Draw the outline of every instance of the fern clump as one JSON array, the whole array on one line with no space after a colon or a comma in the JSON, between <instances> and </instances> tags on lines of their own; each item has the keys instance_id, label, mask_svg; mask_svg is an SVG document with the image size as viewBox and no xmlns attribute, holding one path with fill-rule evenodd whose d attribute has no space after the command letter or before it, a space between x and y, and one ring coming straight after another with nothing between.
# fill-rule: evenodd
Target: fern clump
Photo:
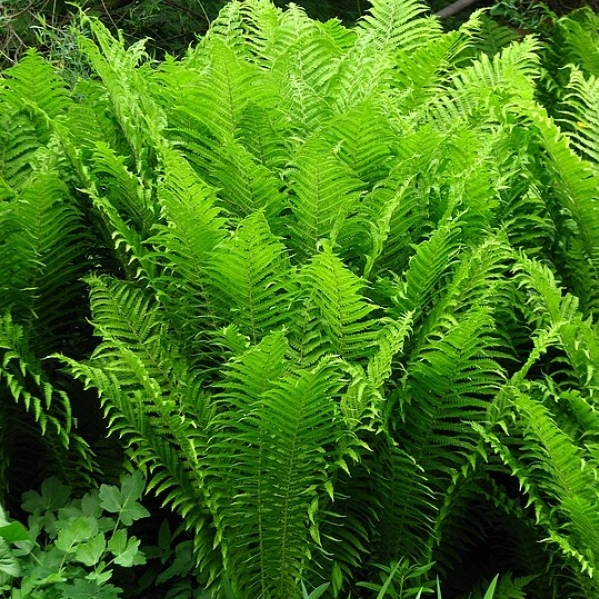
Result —
<instances>
[{"instance_id":1,"label":"fern clump","mask_svg":"<svg viewBox=\"0 0 599 599\"><path fill-rule=\"evenodd\" d=\"M184 59L150 63L140 43L128 49L95 20L86 20L95 38L80 40L94 77L70 91L53 75L34 87L26 85L32 69L50 68L33 54L3 80L0 119L25 125L1 130L7 144L0 163L0 220L10 235L0 248L4 276L0 387L44 429L52 429L65 444L72 441L68 394L40 372L40 361L52 354L76 382L98 394L111 433L121 438L129 459L147 475L150 490L183 516L214 597L299 598L301 584L328 585L325 597L347 597L382 564L388 581L415 595L438 576L449 597L482 589L499 572L498 592L507 597L596 596L599 547L597 436L599 243L594 75L573 66L562 117L555 121L538 99L541 44L530 36L517 41L477 13L458 31L445 33L420 1L377 0L356 28L313 21L296 5L283 12L266 0L232 1ZM60 345L70 327L85 321L82 280L86 285L95 340L82 353Z\"/></svg>"}]
</instances>

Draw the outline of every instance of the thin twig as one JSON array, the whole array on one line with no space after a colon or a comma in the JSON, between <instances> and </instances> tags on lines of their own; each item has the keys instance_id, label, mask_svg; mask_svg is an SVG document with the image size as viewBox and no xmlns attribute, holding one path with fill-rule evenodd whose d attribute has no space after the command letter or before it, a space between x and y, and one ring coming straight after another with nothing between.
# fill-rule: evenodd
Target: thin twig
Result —
<instances>
[{"instance_id":1,"label":"thin twig","mask_svg":"<svg viewBox=\"0 0 599 599\"><path fill-rule=\"evenodd\" d=\"M115 30L119 28L112 18L110 11L107 7L104 1L105 0L101 0L101 3L105 13L115 29Z\"/></svg>"},{"instance_id":2,"label":"thin twig","mask_svg":"<svg viewBox=\"0 0 599 599\"><path fill-rule=\"evenodd\" d=\"M35 0L33 0L28 6L16 12L9 15L10 19L13 20L18 17L27 12L35 5Z\"/></svg>"},{"instance_id":3,"label":"thin twig","mask_svg":"<svg viewBox=\"0 0 599 599\"><path fill-rule=\"evenodd\" d=\"M197 0L199 4L205 19L207 22L209 26L211 22L206 10L201 0Z\"/></svg>"}]
</instances>

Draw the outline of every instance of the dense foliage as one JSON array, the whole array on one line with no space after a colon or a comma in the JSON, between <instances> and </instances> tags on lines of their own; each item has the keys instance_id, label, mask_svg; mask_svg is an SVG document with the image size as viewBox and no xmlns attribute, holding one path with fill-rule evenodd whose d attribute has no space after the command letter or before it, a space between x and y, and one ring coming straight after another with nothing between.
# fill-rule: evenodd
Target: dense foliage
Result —
<instances>
[{"instance_id":1,"label":"dense foliage","mask_svg":"<svg viewBox=\"0 0 599 599\"><path fill-rule=\"evenodd\" d=\"M73 0L0 0L0 65L8 66L17 62L30 45L37 47L55 64L68 71L79 72L84 66L76 49L79 26L78 12L83 9L88 15L98 17L114 34L120 29L129 43L146 38L146 50L154 56L162 56L166 53L180 55L205 32L216 17L227 0ZM366 10L369 4L366 0L301 0L297 3L306 10L311 17L321 20L337 17L347 22L355 22ZM450 0L433 0L432 6L448 4ZM289 4L284 0L275 0L280 8Z\"/></svg>"},{"instance_id":2,"label":"dense foliage","mask_svg":"<svg viewBox=\"0 0 599 599\"><path fill-rule=\"evenodd\" d=\"M531 36L520 39L476 13L460 30L446 33L418 1L379 0L354 28L311 20L298 6L282 11L267 0L228 3L203 39L180 60L149 61L142 42L128 48L95 19L83 19L93 37L78 40L91 72L72 87L34 50L0 80L0 443L0 484L5 504L44 475L54 474L80 491L131 467L147 476L149 490L180 516L193 541L197 569L207 583L202 597L292 599L315 587L327 597L410 597L440 584L444 597L481 597L497 573L496 598L596 597L599 548L599 337L599 120L599 18L588 10L556 22L560 43L548 48ZM103 443L98 397L112 438L121 440L125 455ZM0 562L10 559L7 540L0 543Z\"/></svg>"}]
</instances>

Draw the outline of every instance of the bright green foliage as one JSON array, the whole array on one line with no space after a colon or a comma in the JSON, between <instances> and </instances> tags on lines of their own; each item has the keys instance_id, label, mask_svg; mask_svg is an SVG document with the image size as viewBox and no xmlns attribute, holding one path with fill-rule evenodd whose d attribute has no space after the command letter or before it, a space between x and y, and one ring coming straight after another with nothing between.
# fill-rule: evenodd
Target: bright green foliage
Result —
<instances>
[{"instance_id":1,"label":"bright green foliage","mask_svg":"<svg viewBox=\"0 0 599 599\"><path fill-rule=\"evenodd\" d=\"M127 49L96 21L86 21L96 39L80 41L95 79L78 84L72 95L49 73L47 87L20 85L47 66L34 54L9 74L0 99L1 119L24 127L3 129L7 150L1 159L0 216L10 234L0 248L22 246L18 262L8 250L0 265L7 273L5 335L1 389L41 425L72 444L67 396L40 363L52 351L79 383L99 394L109 428L166 506L179 511L193 536L195 560L214 598L294 599L308 595L339 598L367 590L398 597L418 596L439 581L444 594L455 597L596 597L599 547L598 436L599 184L595 128L596 82L587 67L573 68L558 122L538 100L542 45L530 36L516 42L476 14L458 31L445 33L418 1L378 0L356 28L313 21L296 5L283 12L266 0L229 3L208 33L183 59L149 63L141 43ZM133 565L136 545L119 533L103 542L81 522L56 540L64 552L93 537L78 556L84 565L111 550L124 566ZM100 489L101 505L126 525L145 512L137 503L140 489L130 483L120 491ZM80 353L65 341L65 329L81 326L86 313L70 309L84 279L97 343Z\"/></svg>"},{"instance_id":2,"label":"bright green foliage","mask_svg":"<svg viewBox=\"0 0 599 599\"><path fill-rule=\"evenodd\" d=\"M149 514L137 501L144 489L144 478L137 472L132 475L125 476L121 487L103 485L99 491L95 490L78 499L71 498L71 488L64 485L56 478L47 479L42 485L41 492L29 491L23 495L23 509L30 514L27 528L15 521L9 522L0 507L0 596L9 599L74 599L85 597L117 598L122 596L122 589L110 582L115 565L127 568L145 563L145 556L139 549L140 541L134 536L130 536L126 527Z\"/></svg>"}]
</instances>

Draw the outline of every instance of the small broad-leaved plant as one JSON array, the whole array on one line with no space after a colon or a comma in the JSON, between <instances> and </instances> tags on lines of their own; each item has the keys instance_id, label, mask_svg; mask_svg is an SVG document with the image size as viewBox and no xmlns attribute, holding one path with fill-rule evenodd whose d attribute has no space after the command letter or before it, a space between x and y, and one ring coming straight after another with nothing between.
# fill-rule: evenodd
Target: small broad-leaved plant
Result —
<instances>
[{"instance_id":1,"label":"small broad-leaved plant","mask_svg":"<svg viewBox=\"0 0 599 599\"><path fill-rule=\"evenodd\" d=\"M105 485L86 494L81 499L73 499L70 488L55 478L48 479L42 484L41 492L29 491L23 495L22 508L30 514L27 528L19 522L9 520L0 507L0 597L15 599L117 599L123 590L110 582L116 566L127 568L145 563L146 559L139 547L141 542L126 529L136 521L150 514L139 502L145 483L140 473L125 476L120 487Z\"/></svg>"}]
</instances>

